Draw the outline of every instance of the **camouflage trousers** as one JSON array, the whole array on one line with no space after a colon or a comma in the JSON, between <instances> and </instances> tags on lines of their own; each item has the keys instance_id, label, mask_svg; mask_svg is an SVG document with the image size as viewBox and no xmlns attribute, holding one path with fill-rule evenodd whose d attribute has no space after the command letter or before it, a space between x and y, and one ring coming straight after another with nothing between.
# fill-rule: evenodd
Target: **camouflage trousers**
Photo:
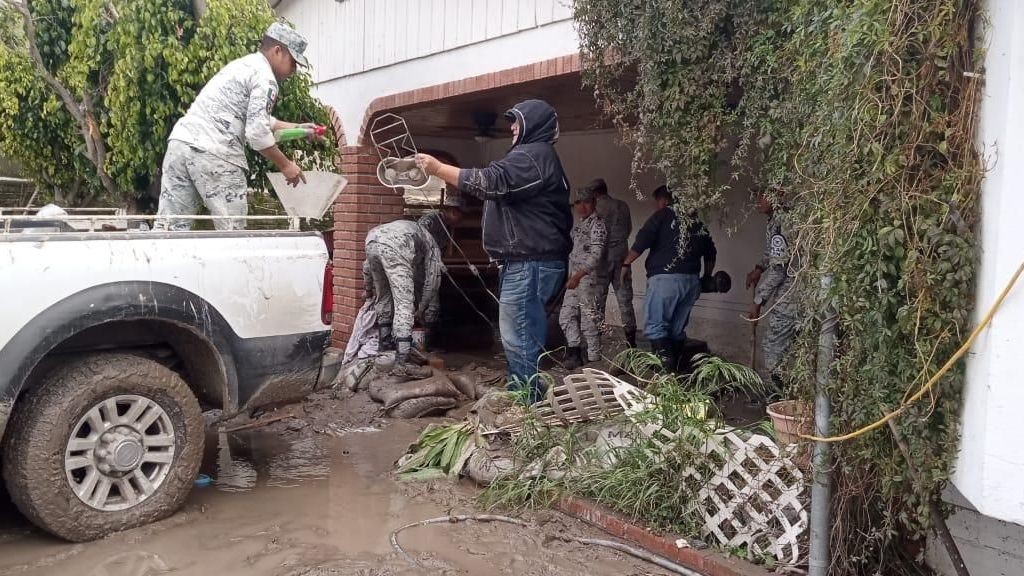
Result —
<instances>
[{"instance_id":1,"label":"camouflage trousers","mask_svg":"<svg viewBox=\"0 0 1024 576\"><path fill-rule=\"evenodd\" d=\"M165 155L162 170L161 191L154 230L188 231L193 226L190 219L177 219L173 217L197 215L201 204L205 204L211 216L244 216L248 213L246 172L239 167L181 141L170 140ZM213 223L217 230L245 229L245 221L240 219L216 218Z\"/></svg>"},{"instance_id":2,"label":"camouflage trousers","mask_svg":"<svg viewBox=\"0 0 1024 576\"><path fill-rule=\"evenodd\" d=\"M768 328L765 333L762 345L764 366L769 373L774 373L782 362L797 332L799 325L799 314L795 305L783 299L772 303L772 308L767 312Z\"/></svg>"},{"instance_id":3,"label":"camouflage trousers","mask_svg":"<svg viewBox=\"0 0 1024 576\"><path fill-rule=\"evenodd\" d=\"M392 333L396 340L401 341L411 339L415 313L415 284L411 257L405 257L393 248L383 243L370 241L366 245L366 261L372 278L378 325L392 325Z\"/></svg>"},{"instance_id":4,"label":"camouflage trousers","mask_svg":"<svg viewBox=\"0 0 1024 576\"><path fill-rule=\"evenodd\" d=\"M572 348L579 348L585 340L589 362L598 361L601 357L600 335L601 321L595 300L596 291L592 280L587 275L575 289L567 289L565 293L559 316L559 322L567 341L567 345Z\"/></svg>"},{"instance_id":5,"label":"camouflage trousers","mask_svg":"<svg viewBox=\"0 0 1024 576\"><path fill-rule=\"evenodd\" d=\"M599 325L603 325L606 317L606 307L609 290L609 286L613 288L624 330L628 333L637 331L637 323L633 300L634 296L632 283L622 283L622 263L626 255L621 249L610 253L599 265L599 269L595 274L595 300L599 318Z\"/></svg>"}]
</instances>

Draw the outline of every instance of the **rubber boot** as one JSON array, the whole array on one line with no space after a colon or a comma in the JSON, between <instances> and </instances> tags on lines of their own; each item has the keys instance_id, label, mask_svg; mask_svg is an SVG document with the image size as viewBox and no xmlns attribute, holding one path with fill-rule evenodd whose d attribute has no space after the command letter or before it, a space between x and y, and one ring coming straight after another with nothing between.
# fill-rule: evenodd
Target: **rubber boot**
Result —
<instances>
[{"instance_id":1,"label":"rubber boot","mask_svg":"<svg viewBox=\"0 0 1024 576\"><path fill-rule=\"evenodd\" d=\"M770 402L782 399L785 388L785 384L779 374L773 371L770 375L770 379L774 389L769 390L767 401Z\"/></svg>"},{"instance_id":2,"label":"rubber boot","mask_svg":"<svg viewBox=\"0 0 1024 576\"><path fill-rule=\"evenodd\" d=\"M673 370L678 373L682 374L690 371L690 368L688 360L685 356L685 340L680 341L672 341L671 346L671 350L673 357Z\"/></svg>"},{"instance_id":3,"label":"rubber boot","mask_svg":"<svg viewBox=\"0 0 1024 576\"><path fill-rule=\"evenodd\" d=\"M636 348L636 330L627 330L625 333L625 337L627 344L629 348Z\"/></svg>"},{"instance_id":4,"label":"rubber boot","mask_svg":"<svg viewBox=\"0 0 1024 576\"><path fill-rule=\"evenodd\" d=\"M671 339L657 339L652 341L652 352L661 360L663 368L667 371L673 371L675 367L675 355L673 354L672 343Z\"/></svg>"},{"instance_id":5,"label":"rubber boot","mask_svg":"<svg viewBox=\"0 0 1024 576\"><path fill-rule=\"evenodd\" d=\"M563 366L566 370L571 371L579 369L583 364L580 347L569 347L566 352L565 361Z\"/></svg>"}]
</instances>

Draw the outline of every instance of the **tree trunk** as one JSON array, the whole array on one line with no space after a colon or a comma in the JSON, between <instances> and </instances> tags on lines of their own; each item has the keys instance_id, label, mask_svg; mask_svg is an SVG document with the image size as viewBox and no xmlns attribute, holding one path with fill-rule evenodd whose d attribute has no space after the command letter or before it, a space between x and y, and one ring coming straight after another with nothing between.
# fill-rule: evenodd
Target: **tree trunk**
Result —
<instances>
[{"instance_id":1,"label":"tree trunk","mask_svg":"<svg viewBox=\"0 0 1024 576\"><path fill-rule=\"evenodd\" d=\"M206 14L208 8L206 0L192 0L192 4L193 12L194 17L197 22Z\"/></svg>"},{"instance_id":2,"label":"tree trunk","mask_svg":"<svg viewBox=\"0 0 1024 576\"><path fill-rule=\"evenodd\" d=\"M22 15L23 27L28 44L29 53L37 71L48 85L59 95L64 106L76 121L83 138L87 157L95 167L98 178L108 193L117 198L122 197L116 184L105 170L105 164L107 149L98 125L92 103L87 96L80 101L75 98L68 89L46 68L36 43L36 31L32 15L26 3L12 0L3 0L14 8Z\"/></svg>"}]
</instances>

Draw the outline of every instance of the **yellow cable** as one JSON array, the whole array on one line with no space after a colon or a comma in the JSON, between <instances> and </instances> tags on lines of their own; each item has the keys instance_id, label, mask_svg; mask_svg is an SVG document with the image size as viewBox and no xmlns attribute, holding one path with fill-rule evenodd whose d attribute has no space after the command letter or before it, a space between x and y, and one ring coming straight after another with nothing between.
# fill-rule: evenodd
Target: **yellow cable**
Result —
<instances>
[{"instance_id":1,"label":"yellow cable","mask_svg":"<svg viewBox=\"0 0 1024 576\"><path fill-rule=\"evenodd\" d=\"M810 435L799 435L804 439L813 441L830 443L839 442L855 438L882 426L903 412L912 404L925 395L945 373L949 371L960 358L969 351L975 340L991 321L995 313L1019 278L1024 271L1024 263L1022 263L997 299L977 326L963 344L932 378L916 393L897 409L875 422L855 431L841 436L821 437Z\"/></svg>"}]
</instances>

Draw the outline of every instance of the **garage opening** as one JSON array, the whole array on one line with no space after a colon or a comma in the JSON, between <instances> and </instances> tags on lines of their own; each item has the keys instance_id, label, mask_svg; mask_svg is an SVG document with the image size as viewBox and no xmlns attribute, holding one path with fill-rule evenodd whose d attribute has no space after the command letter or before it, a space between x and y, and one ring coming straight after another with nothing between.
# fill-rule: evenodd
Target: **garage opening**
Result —
<instances>
[{"instance_id":1,"label":"garage opening","mask_svg":"<svg viewBox=\"0 0 1024 576\"><path fill-rule=\"evenodd\" d=\"M480 167L505 155L512 136L502 113L517 103L530 98L544 99L558 111L561 135L556 147L573 190L597 178L604 178L612 195L630 206L633 236L655 209L650 194L665 178L653 170L636 175L633 190L632 151L623 146L616 130L602 116L591 91L583 87L579 73L574 72L380 112L396 113L405 119L419 149L460 167ZM745 289L743 279L763 255L765 218L751 211L749 179L743 174L735 181L732 166L719 165L716 176L720 181L733 180L724 211L703 215L718 248L717 269L727 271L733 278L733 289L727 294L703 294L693 312L687 336L706 342L712 352L734 362L752 363L753 331L744 317L753 294ZM454 281L444 280L441 291L442 314L437 343L447 351L488 349L496 346L497 303L490 294L498 295L498 272L482 248L480 223L482 203L468 197L469 214L453 232L456 242L448 247L443 259ZM413 219L439 203L439 198L426 199L420 190L405 192L405 216ZM646 282L642 258L634 267L634 307L642 331ZM615 299L610 294L605 316L613 337L622 340L620 316ZM557 347L561 338L556 311L549 316L550 333L549 348Z\"/></svg>"}]
</instances>

